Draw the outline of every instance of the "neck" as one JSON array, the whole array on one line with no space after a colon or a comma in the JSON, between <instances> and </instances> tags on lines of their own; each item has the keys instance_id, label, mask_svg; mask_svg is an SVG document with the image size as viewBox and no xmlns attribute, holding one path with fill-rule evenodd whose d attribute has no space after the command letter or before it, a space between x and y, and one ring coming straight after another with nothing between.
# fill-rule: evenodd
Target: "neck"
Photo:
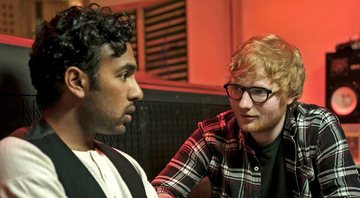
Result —
<instances>
[{"instance_id":1,"label":"neck","mask_svg":"<svg viewBox=\"0 0 360 198\"><path fill-rule=\"evenodd\" d=\"M269 130L264 131L262 132L250 133L250 134L256 143L257 145L262 146L269 144L275 140L281 132L283 128L285 120L286 114L284 114L280 121L272 128Z\"/></svg>"},{"instance_id":2,"label":"neck","mask_svg":"<svg viewBox=\"0 0 360 198\"><path fill-rule=\"evenodd\" d=\"M45 108L43 112L42 117L62 140L71 150L76 150L83 151L90 150L94 149L94 145L95 134L91 134L84 130L79 123L80 123L76 115L77 115L76 109L66 108L62 105L57 106Z\"/></svg>"}]
</instances>

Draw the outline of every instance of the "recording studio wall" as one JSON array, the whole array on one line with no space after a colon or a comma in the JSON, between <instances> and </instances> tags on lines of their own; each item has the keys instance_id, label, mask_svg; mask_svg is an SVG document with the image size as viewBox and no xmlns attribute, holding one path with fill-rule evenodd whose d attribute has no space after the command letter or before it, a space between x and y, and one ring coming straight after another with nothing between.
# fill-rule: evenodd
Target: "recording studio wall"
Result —
<instances>
[{"instance_id":1,"label":"recording studio wall","mask_svg":"<svg viewBox=\"0 0 360 198\"><path fill-rule=\"evenodd\" d=\"M132 122L128 125L125 135L119 136L115 136L97 135L97 139L126 152L135 158L145 170L150 181L159 173L189 135L196 129L198 121L214 116L218 113L229 109L227 96L223 95L207 93L195 93L144 88L144 84L139 82L144 92L144 99L136 103L136 110ZM0 69L0 139L6 136L18 127L27 126L40 118L40 112L36 102L36 91L32 86L27 65L30 49L28 48L5 44L0 44L0 58L1 62Z\"/></svg>"},{"instance_id":2,"label":"recording studio wall","mask_svg":"<svg viewBox=\"0 0 360 198\"><path fill-rule=\"evenodd\" d=\"M360 123L360 99L359 101L360 93L360 50L345 50L326 54L326 106L337 115L342 123Z\"/></svg>"}]
</instances>

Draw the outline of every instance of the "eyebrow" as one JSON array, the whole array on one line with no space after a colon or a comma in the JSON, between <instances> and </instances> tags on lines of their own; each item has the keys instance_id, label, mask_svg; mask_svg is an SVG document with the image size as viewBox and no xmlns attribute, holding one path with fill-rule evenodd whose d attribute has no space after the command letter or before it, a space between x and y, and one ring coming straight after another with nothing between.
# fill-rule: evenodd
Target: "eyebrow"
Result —
<instances>
[{"instance_id":1,"label":"eyebrow","mask_svg":"<svg viewBox=\"0 0 360 198\"><path fill-rule=\"evenodd\" d=\"M137 70L137 66L135 64L127 63L127 64L120 66L121 67L117 69L117 72L121 72L125 70L129 71L129 72L133 73Z\"/></svg>"}]
</instances>

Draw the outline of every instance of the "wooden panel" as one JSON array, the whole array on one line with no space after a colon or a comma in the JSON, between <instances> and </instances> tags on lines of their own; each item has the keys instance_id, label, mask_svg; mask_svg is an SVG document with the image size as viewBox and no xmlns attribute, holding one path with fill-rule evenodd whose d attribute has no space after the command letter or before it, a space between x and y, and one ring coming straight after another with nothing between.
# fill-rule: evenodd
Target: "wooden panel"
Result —
<instances>
[{"instance_id":1,"label":"wooden panel","mask_svg":"<svg viewBox=\"0 0 360 198\"><path fill-rule=\"evenodd\" d=\"M35 0L2 0L0 3L0 33L10 35L17 36L25 38L33 38L35 30Z\"/></svg>"},{"instance_id":2,"label":"wooden panel","mask_svg":"<svg viewBox=\"0 0 360 198\"><path fill-rule=\"evenodd\" d=\"M188 72L187 63L188 62L187 55L187 46L186 23L186 9L185 0L175 0L163 4L150 7L144 9L144 28L146 63L146 71L163 79L177 81L187 81L188 77L187 70Z\"/></svg>"}]
</instances>

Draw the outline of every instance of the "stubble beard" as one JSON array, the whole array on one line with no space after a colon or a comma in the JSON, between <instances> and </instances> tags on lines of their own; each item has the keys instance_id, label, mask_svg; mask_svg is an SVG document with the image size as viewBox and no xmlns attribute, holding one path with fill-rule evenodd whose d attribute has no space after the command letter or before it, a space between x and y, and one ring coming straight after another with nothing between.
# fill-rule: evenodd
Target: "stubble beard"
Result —
<instances>
[{"instance_id":1,"label":"stubble beard","mask_svg":"<svg viewBox=\"0 0 360 198\"><path fill-rule=\"evenodd\" d=\"M250 133L265 133L272 132L273 130L279 123L285 114L285 110L286 108L282 109L278 109L280 110L276 112L278 113L267 113L266 115L262 115L261 117L256 118L256 120L250 123L246 124L247 123L242 124L238 119L239 126L242 131Z\"/></svg>"},{"instance_id":2,"label":"stubble beard","mask_svg":"<svg viewBox=\"0 0 360 198\"><path fill-rule=\"evenodd\" d=\"M83 108L81 112L80 118L82 127L84 128L86 132L92 134L117 135L122 135L125 133L126 129L123 117L115 119L109 115L115 114L112 112L107 112L106 108L101 105L105 101L98 101L94 98L90 98L89 100L84 101ZM112 111L109 108L108 111Z\"/></svg>"}]
</instances>

